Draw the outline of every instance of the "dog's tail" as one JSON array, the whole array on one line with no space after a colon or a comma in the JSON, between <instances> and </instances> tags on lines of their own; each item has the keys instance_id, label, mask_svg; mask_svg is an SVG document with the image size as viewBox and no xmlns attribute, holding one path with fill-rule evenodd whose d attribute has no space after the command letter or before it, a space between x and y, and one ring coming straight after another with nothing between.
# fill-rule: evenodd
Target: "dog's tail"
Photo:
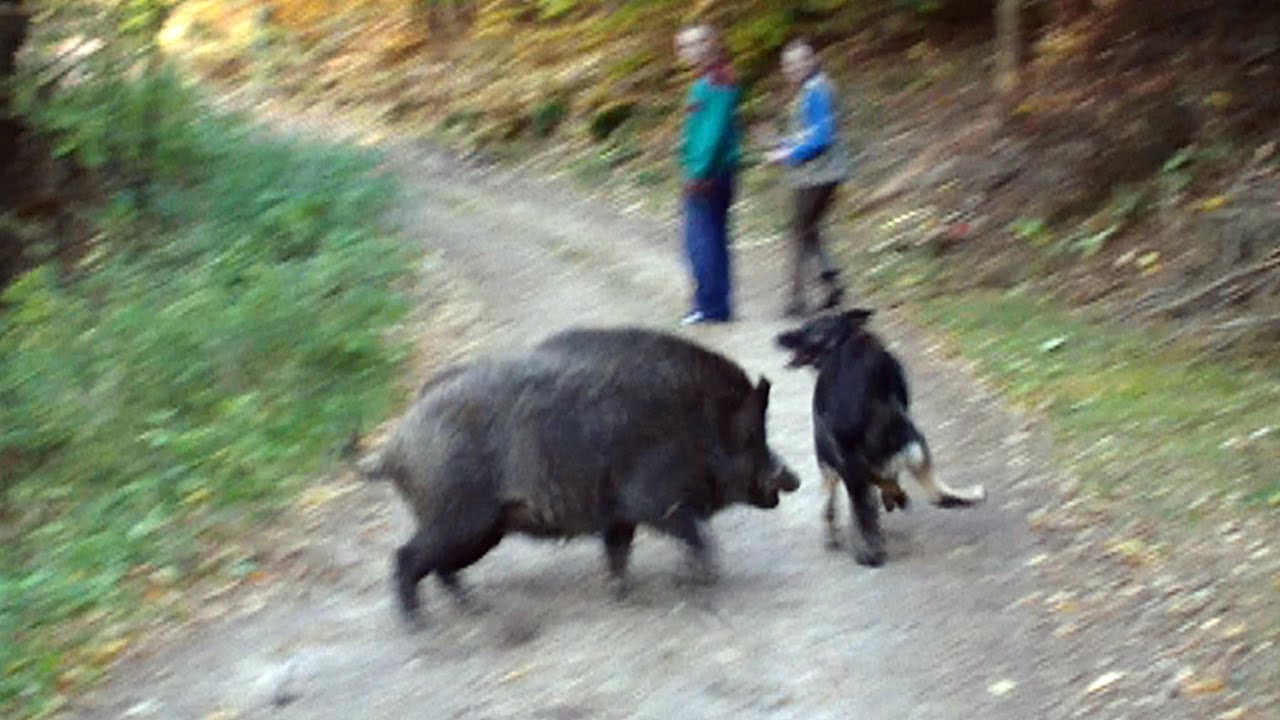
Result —
<instances>
[{"instance_id":1,"label":"dog's tail","mask_svg":"<svg viewBox=\"0 0 1280 720\"><path fill-rule=\"evenodd\" d=\"M987 494L982 485L976 485L962 490L952 488L936 478L931 452L924 436L910 419L903 415L907 428L907 441L900 454L908 471L925 492L930 503L943 508L949 508L969 506L983 502Z\"/></svg>"},{"instance_id":2,"label":"dog's tail","mask_svg":"<svg viewBox=\"0 0 1280 720\"><path fill-rule=\"evenodd\" d=\"M906 464L913 474L920 472L932 472L932 455L925 437L917 428L910 418L904 415L907 431L907 442L903 451L903 457Z\"/></svg>"}]
</instances>

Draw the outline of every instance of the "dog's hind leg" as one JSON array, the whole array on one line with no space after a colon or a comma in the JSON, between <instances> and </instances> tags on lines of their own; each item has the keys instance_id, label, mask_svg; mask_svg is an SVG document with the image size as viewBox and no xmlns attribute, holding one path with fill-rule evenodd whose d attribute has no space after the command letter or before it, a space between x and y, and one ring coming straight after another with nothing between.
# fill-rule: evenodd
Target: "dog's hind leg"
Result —
<instances>
[{"instance_id":1,"label":"dog's hind leg","mask_svg":"<svg viewBox=\"0 0 1280 720\"><path fill-rule=\"evenodd\" d=\"M820 467L823 480L823 487L827 494L827 500L824 512L824 517L827 530L827 549L836 551L840 546L840 531L837 514L837 506L839 490L841 484L838 472L830 466L821 462Z\"/></svg>"},{"instance_id":2,"label":"dog's hind leg","mask_svg":"<svg viewBox=\"0 0 1280 720\"><path fill-rule=\"evenodd\" d=\"M909 498L898 483L896 479L887 479L879 478L876 483L878 487L883 505L886 512L891 512L897 509L907 509L910 503Z\"/></svg>"}]
</instances>

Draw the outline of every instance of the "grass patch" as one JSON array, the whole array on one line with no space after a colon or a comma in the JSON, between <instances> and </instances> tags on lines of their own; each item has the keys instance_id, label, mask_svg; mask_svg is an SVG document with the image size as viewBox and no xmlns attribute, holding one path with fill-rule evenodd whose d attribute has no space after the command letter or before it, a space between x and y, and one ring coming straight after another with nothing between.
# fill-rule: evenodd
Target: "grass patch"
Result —
<instances>
[{"instance_id":1,"label":"grass patch","mask_svg":"<svg viewBox=\"0 0 1280 720\"><path fill-rule=\"evenodd\" d=\"M963 350L1016 401L1045 410L1055 425L1065 461L1102 497L1117 500L1137 498L1153 501L1139 505L1168 520L1194 524L1206 499L1224 499L1249 507L1280 503L1280 430L1276 408L1280 406L1280 374L1273 369L1253 367L1206 358L1160 336L1159 332L1092 323L1050 302L1021 293L971 292L922 302L921 313L926 321L949 332Z\"/></svg>"},{"instance_id":2,"label":"grass patch","mask_svg":"<svg viewBox=\"0 0 1280 720\"><path fill-rule=\"evenodd\" d=\"M32 717L50 713L118 656L156 597L211 573L239 578L247 565L220 567L209 563L231 526L241 528L274 512L331 459L344 436L391 407L408 347L388 333L408 313L408 297L399 290L411 261L403 245L380 225L396 193L391 181L372 172L378 158L343 149L266 140L239 119L209 115L186 89L168 85L149 208L142 210L124 191L101 213L99 236L87 261L77 268L42 267L20 278L0 298L0 523L5 552L0 561L0 716ZM82 148L111 149L92 134L104 131L89 98L80 116L64 101L56 128Z\"/></svg>"}]
</instances>

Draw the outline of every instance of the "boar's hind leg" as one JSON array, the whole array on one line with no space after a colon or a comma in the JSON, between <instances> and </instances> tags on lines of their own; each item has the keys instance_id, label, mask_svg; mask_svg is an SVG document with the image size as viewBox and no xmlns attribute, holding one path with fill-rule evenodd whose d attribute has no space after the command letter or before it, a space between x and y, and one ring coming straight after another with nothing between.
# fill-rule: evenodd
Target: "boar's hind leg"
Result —
<instances>
[{"instance_id":1,"label":"boar's hind leg","mask_svg":"<svg viewBox=\"0 0 1280 720\"><path fill-rule=\"evenodd\" d=\"M631 549L631 545L636 528L634 524L618 522L610 525L605 531L603 537L615 596L620 599L626 596L630 589L627 577L627 567Z\"/></svg>"},{"instance_id":2,"label":"boar's hind leg","mask_svg":"<svg viewBox=\"0 0 1280 720\"><path fill-rule=\"evenodd\" d=\"M396 563L395 576L397 592L402 612L407 619L412 621L418 618L419 599L417 593L417 583L433 570L433 560L429 546L431 538L419 530L411 540L400 547L395 554Z\"/></svg>"},{"instance_id":3,"label":"boar's hind leg","mask_svg":"<svg viewBox=\"0 0 1280 720\"><path fill-rule=\"evenodd\" d=\"M416 585L431 572L436 572L441 582L455 597L465 602L465 596L457 577L459 571L479 560L500 541L502 534L501 525L495 521L488 528L461 537L443 541L433 533L418 531L412 539L397 551L396 581L401 607L406 617L413 619L417 617L419 605Z\"/></svg>"},{"instance_id":4,"label":"boar's hind leg","mask_svg":"<svg viewBox=\"0 0 1280 720\"><path fill-rule=\"evenodd\" d=\"M450 547L438 567L437 576L440 582L458 604L466 608L477 610L481 609L473 600L467 589L460 581L458 574L461 570L475 563L500 542L503 532L500 525L496 524L486 534L469 543L457 543Z\"/></svg>"}]
</instances>

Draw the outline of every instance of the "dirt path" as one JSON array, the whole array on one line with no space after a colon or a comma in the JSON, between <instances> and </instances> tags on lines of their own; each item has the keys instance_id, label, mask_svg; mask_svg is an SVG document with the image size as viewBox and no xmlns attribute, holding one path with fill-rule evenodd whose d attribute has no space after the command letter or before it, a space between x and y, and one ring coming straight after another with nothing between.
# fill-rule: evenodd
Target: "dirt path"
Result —
<instances>
[{"instance_id":1,"label":"dirt path","mask_svg":"<svg viewBox=\"0 0 1280 720\"><path fill-rule=\"evenodd\" d=\"M915 387L919 414L948 480L957 486L985 482L991 501L969 512L943 511L924 506L886 518L890 562L874 572L822 547L821 490L812 454L809 413L810 374L783 370L784 357L772 347L783 266L779 247L767 244L740 250L735 258L741 321L687 332L775 380L770 425L772 444L802 476L804 486L773 512L741 509L718 516L712 527L723 571L714 614L687 603L679 586L681 550L672 540L646 535L638 538L633 562L637 591L632 601L616 605L606 590L599 542L586 540L560 544L509 538L466 575L486 609L470 615L456 608L432 581L421 586L431 628L418 636L405 634L394 612L388 581L391 553L409 532L409 519L388 485L362 485L347 475L318 486L297 524L270 529L274 546L263 560L270 582L234 601L232 611L214 613L137 651L113 673L114 681L73 711L84 718L886 718L1037 718L1066 716L1057 657L1024 599L1034 590L1029 561L1037 550L1027 522L1047 454L1028 429L916 331L887 314L875 323L901 352ZM577 323L631 322L671 328L685 309L686 280L673 219L625 215L558 182L469 167L425 148L397 142L391 166L409 190L400 220L408 237L440 250L441 265L427 271L428 283L450 282L438 319L439 358L532 342L553 330Z\"/></svg>"}]
</instances>

